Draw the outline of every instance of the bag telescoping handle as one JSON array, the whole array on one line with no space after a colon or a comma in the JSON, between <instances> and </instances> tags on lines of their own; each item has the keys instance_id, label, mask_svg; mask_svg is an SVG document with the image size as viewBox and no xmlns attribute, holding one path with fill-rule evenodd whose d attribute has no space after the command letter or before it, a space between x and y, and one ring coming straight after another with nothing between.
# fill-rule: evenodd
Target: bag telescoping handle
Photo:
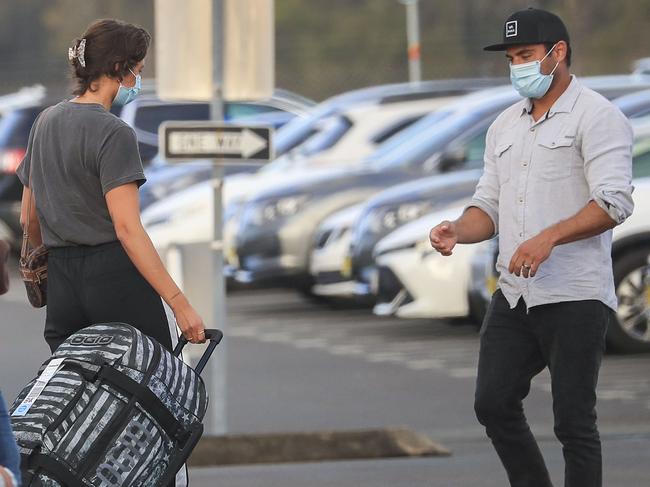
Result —
<instances>
[{"instance_id":1,"label":"bag telescoping handle","mask_svg":"<svg viewBox=\"0 0 650 487\"><path fill-rule=\"evenodd\" d=\"M202 372L217 345L220 343L223 337L223 333L217 329L205 329L205 337L209 342L207 348L201 357L197 365L194 369L199 375ZM188 340L181 334L177 345L173 351L173 355L179 357L183 349L188 342Z\"/></svg>"}]
</instances>

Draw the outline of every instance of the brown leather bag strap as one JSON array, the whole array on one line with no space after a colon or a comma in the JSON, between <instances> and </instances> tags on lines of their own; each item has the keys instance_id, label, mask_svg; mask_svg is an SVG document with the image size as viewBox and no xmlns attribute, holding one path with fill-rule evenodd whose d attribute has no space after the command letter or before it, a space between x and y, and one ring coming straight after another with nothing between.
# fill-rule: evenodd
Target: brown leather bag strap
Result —
<instances>
[{"instance_id":1,"label":"brown leather bag strap","mask_svg":"<svg viewBox=\"0 0 650 487\"><path fill-rule=\"evenodd\" d=\"M32 170L32 162L30 158L30 167L28 183L28 187L30 191L30 197L28 201L27 208L27 220L26 224L23 228L23 237L21 251L21 258L26 258L28 252L29 242L29 228L31 224L31 212L32 202L34 199L34 195L31 182Z\"/></svg>"},{"instance_id":2,"label":"brown leather bag strap","mask_svg":"<svg viewBox=\"0 0 650 487\"><path fill-rule=\"evenodd\" d=\"M28 181L28 187L30 191L30 196L27 209L27 222L23 229L23 238L21 250L21 258L25 258L27 256L29 245L29 228L31 224L31 212L32 202L33 200L35 205L35 199L32 184L33 161L30 156L29 165L30 163ZM41 116L39 114L34 123L34 136L31 141L32 143L36 137Z\"/></svg>"}]
</instances>

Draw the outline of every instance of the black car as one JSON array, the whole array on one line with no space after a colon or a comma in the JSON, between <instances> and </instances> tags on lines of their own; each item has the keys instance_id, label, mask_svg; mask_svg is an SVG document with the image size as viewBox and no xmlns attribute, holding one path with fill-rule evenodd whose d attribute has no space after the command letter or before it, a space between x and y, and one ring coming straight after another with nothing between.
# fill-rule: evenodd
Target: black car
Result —
<instances>
[{"instance_id":1,"label":"black car","mask_svg":"<svg viewBox=\"0 0 650 487\"><path fill-rule=\"evenodd\" d=\"M0 221L4 222L11 232L11 244L17 249L20 245L20 238L22 231L20 224L20 204L22 197L23 187L16 174L16 170L20 164L26 152L30 130L39 113L45 108L40 105L13 110L0 120Z\"/></svg>"}]
</instances>

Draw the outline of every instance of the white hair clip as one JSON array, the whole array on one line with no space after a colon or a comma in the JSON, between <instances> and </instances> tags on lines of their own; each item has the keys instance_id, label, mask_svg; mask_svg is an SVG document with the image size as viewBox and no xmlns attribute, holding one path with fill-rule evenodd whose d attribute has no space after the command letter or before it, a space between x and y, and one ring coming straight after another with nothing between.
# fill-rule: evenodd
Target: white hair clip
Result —
<instances>
[{"instance_id":1,"label":"white hair clip","mask_svg":"<svg viewBox=\"0 0 650 487\"><path fill-rule=\"evenodd\" d=\"M85 53L86 39L82 38L79 44L76 48L68 48L68 57L70 61L77 58L82 67L86 67L85 58Z\"/></svg>"}]
</instances>

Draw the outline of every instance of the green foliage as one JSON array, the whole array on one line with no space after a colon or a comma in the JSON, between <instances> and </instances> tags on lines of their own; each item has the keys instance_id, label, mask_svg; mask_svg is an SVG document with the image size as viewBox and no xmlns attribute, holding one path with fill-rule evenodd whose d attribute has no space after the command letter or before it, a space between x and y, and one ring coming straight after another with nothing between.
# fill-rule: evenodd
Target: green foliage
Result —
<instances>
[{"instance_id":1,"label":"green foliage","mask_svg":"<svg viewBox=\"0 0 650 487\"><path fill-rule=\"evenodd\" d=\"M482 46L500 39L503 22L510 12L530 4L555 11L565 20L571 34L574 54L573 71L579 75L628 72L634 59L650 56L650 0L591 0L587 2L579 0L420 0L420 20L423 77L427 79L471 76L506 75L507 65L502 55L482 52ZM405 7L397 0L276 0L276 47L277 85L319 99L342 91L373 84L406 81L408 76L406 54ZM96 18L115 17L144 26L154 34L154 0L3 0L0 4L0 91L4 92L39 81L62 95L66 87L67 47ZM151 54L147 71L152 74L155 60Z\"/></svg>"}]
</instances>

